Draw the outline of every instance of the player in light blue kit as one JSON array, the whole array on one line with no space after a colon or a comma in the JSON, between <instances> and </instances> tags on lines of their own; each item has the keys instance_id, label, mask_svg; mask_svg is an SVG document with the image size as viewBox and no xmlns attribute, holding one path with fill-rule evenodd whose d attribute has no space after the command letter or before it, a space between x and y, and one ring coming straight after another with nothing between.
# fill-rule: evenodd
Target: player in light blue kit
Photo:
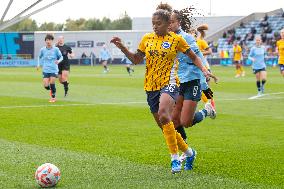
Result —
<instances>
[{"instance_id":1,"label":"player in light blue kit","mask_svg":"<svg viewBox=\"0 0 284 189\"><path fill-rule=\"evenodd\" d=\"M249 58L252 62L252 67L254 75L255 73L256 79L256 83L258 91L258 96L263 94L264 92L264 86L266 82L267 77L265 59L265 51L266 53L265 47L261 45L262 41L260 36L256 36L255 39L255 46L252 47L249 54Z\"/></svg>"},{"instance_id":2,"label":"player in light blue kit","mask_svg":"<svg viewBox=\"0 0 284 189\"><path fill-rule=\"evenodd\" d=\"M104 73L105 73L109 72L109 68L107 66L108 61L111 59L111 56L109 52L106 47L106 45L104 45L100 52L99 57L100 61L104 68Z\"/></svg>"},{"instance_id":3,"label":"player in light blue kit","mask_svg":"<svg viewBox=\"0 0 284 189\"><path fill-rule=\"evenodd\" d=\"M178 132L182 135L183 139L186 139L186 134L183 127L190 127L202 121L205 117L210 116L213 120L216 116L216 112L210 103L205 104L205 108L197 112L196 113L196 109L197 105L201 98L201 80L204 88L208 87L205 79L202 73L199 68L194 65L192 61L181 53L179 53L177 57L179 63L178 74L180 81L180 91L173 114L173 118L175 126ZM184 38L191 48L199 58L204 59L203 55L199 49L194 36L189 34L182 30L189 25L181 23L187 23L185 15L183 15L181 11L174 10L172 14L171 19L170 30L180 35ZM194 150L192 150L193 152L192 156L186 158L185 166L185 170L191 170L193 167L193 163L196 154ZM203 59L204 66L206 62Z\"/></svg>"},{"instance_id":4,"label":"player in light blue kit","mask_svg":"<svg viewBox=\"0 0 284 189\"><path fill-rule=\"evenodd\" d=\"M42 48L41 49L39 54L38 69L41 63L42 67L43 77L43 84L46 90L50 90L51 98L49 102L53 103L57 100L55 98L56 92L55 81L58 75L58 65L63 59L63 57L60 51L57 47L53 46L53 42L54 38L52 34L47 34L45 38L45 40L46 46Z\"/></svg>"},{"instance_id":5,"label":"player in light blue kit","mask_svg":"<svg viewBox=\"0 0 284 189\"><path fill-rule=\"evenodd\" d=\"M121 61L122 62L123 62L125 61L126 65L126 69L130 77L134 71L132 62L131 62L125 55Z\"/></svg>"}]
</instances>

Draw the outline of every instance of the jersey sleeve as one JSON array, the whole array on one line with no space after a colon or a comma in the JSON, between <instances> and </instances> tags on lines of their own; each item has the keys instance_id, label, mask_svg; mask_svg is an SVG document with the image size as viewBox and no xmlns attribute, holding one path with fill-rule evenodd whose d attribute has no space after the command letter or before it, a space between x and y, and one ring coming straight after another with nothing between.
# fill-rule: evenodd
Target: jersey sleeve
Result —
<instances>
[{"instance_id":1,"label":"jersey sleeve","mask_svg":"<svg viewBox=\"0 0 284 189\"><path fill-rule=\"evenodd\" d=\"M186 54L189 50L190 52L190 47L186 41L183 37L178 38L180 39L177 47L177 50L181 52Z\"/></svg>"},{"instance_id":2,"label":"jersey sleeve","mask_svg":"<svg viewBox=\"0 0 284 189\"><path fill-rule=\"evenodd\" d=\"M43 49L40 49L39 55L39 59L41 59L43 56Z\"/></svg>"},{"instance_id":3,"label":"jersey sleeve","mask_svg":"<svg viewBox=\"0 0 284 189\"><path fill-rule=\"evenodd\" d=\"M72 48L71 47L67 47L67 52L70 54L72 54Z\"/></svg>"},{"instance_id":4,"label":"jersey sleeve","mask_svg":"<svg viewBox=\"0 0 284 189\"><path fill-rule=\"evenodd\" d=\"M206 50L206 49L210 48L209 47L208 43L204 40L200 41L202 42L202 49Z\"/></svg>"},{"instance_id":5,"label":"jersey sleeve","mask_svg":"<svg viewBox=\"0 0 284 189\"><path fill-rule=\"evenodd\" d=\"M253 58L254 56L254 48L251 48L249 55L250 58Z\"/></svg>"},{"instance_id":6,"label":"jersey sleeve","mask_svg":"<svg viewBox=\"0 0 284 189\"><path fill-rule=\"evenodd\" d=\"M60 50L58 49L60 48L56 48L56 51L57 59L61 59L62 58L62 54Z\"/></svg>"},{"instance_id":7,"label":"jersey sleeve","mask_svg":"<svg viewBox=\"0 0 284 189\"><path fill-rule=\"evenodd\" d=\"M276 42L276 46L279 50L279 41Z\"/></svg>"}]
</instances>

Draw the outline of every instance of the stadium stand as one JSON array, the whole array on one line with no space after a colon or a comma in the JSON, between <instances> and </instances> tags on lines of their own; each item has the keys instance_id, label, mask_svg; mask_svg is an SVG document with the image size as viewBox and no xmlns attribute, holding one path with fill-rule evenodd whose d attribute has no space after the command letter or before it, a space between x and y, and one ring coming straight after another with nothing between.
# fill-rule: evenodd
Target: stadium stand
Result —
<instances>
[{"instance_id":1,"label":"stadium stand","mask_svg":"<svg viewBox=\"0 0 284 189\"><path fill-rule=\"evenodd\" d=\"M254 38L256 35L260 35L265 46L266 46L268 53L274 52L275 48L275 42L279 39L280 35L279 34L279 30L284 27L284 19L283 15L279 14L278 15L268 16L266 15L261 19L256 20L245 23L240 24L240 26L229 30L223 33L223 37L218 39L218 52L224 51L232 52L232 43L236 39L246 52L254 45ZM244 52L244 56L248 55Z\"/></svg>"}]
</instances>

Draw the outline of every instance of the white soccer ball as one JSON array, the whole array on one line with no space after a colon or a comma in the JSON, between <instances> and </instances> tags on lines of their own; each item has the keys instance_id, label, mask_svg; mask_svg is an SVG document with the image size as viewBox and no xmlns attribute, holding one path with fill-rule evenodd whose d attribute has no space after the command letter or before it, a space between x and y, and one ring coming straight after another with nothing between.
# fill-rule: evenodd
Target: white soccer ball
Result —
<instances>
[{"instance_id":1,"label":"white soccer ball","mask_svg":"<svg viewBox=\"0 0 284 189\"><path fill-rule=\"evenodd\" d=\"M36 181L40 186L44 188L48 187L52 187L56 185L60 179L60 170L54 165L50 163L46 163L40 166L39 166L35 173L35 177Z\"/></svg>"}]
</instances>

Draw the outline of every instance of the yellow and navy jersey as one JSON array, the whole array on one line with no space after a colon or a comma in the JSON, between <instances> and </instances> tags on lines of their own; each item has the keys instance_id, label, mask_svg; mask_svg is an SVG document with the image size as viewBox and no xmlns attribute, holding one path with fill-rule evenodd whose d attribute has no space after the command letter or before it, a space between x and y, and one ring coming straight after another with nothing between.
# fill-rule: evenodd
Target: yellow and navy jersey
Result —
<instances>
[{"instance_id":1,"label":"yellow and navy jersey","mask_svg":"<svg viewBox=\"0 0 284 189\"><path fill-rule=\"evenodd\" d=\"M209 46L207 42L203 39L199 38L197 38L197 41L196 39L198 47L201 52L203 52L209 48ZM205 65L207 69L210 69L210 66L207 60L206 61L206 65ZM203 56L206 58L206 55Z\"/></svg>"},{"instance_id":2,"label":"yellow and navy jersey","mask_svg":"<svg viewBox=\"0 0 284 189\"><path fill-rule=\"evenodd\" d=\"M139 45L138 50L144 54L146 58L146 70L144 84L144 91L152 91L159 90L165 86L169 84L175 84L179 85L179 80L177 75L177 71L178 67L175 63L175 59L178 52L187 53L190 49L190 47L182 36L171 32L164 36L159 36L154 33L149 33L144 35Z\"/></svg>"},{"instance_id":3,"label":"yellow and navy jersey","mask_svg":"<svg viewBox=\"0 0 284 189\"><path fill-rule=\"evenodd\" d=\"M207 42L203 39L198 38L197 40L197 44L201 52L203 52L209 48L209 46Z\"/></svg>"},{"instance_id":4,"label":"yellow and navy jersey","mask_svg":"<svg viewBox=\"0 0 284 189\"><path fill-rule=\"evenodd\" d=\"M240 61L242 58L242 48L238 45L234 46L233 47L233 55L234 53L233 60L236 61Z\"/></svg>"},{"instance_id":5,"label":"yellow and navy jersey","mask_svg":"<svg viewBox=\"0 0 284 189\"><path fill-rule=\"evenodd\" d=\"M278 40L276 44L276 45L278 49L279 59L278 60L278 64L283 64L284 66L284 40L282 39L283 40Z\"/></svg>"}]
</instances>

